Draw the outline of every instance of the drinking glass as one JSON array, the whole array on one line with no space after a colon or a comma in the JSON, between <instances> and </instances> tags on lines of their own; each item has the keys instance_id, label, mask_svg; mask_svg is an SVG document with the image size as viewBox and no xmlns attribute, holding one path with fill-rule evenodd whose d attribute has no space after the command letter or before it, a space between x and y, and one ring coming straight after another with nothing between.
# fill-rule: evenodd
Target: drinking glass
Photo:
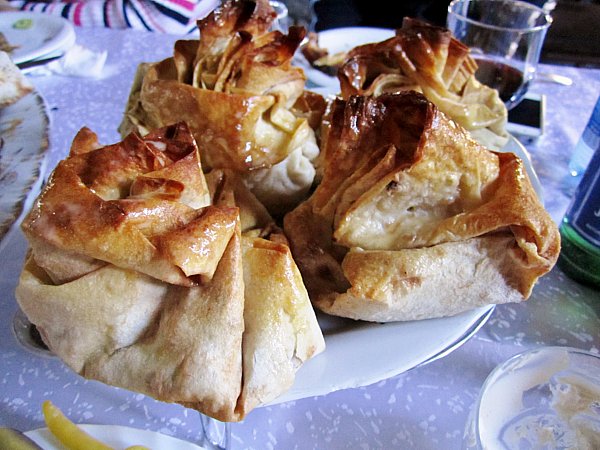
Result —
<instances>
[{"instance_id":1,"label":"drinking glass","mask_svg":"<svg viewBox=\"0 0 600 450\"><path fill-rule=\"evenodd\" d=\"M447 26L456 38L469 47L478 65L478 69L475 75L479 81L497 90L508 109L512 108L522 99L535 73L545 36L552 21L551 16L541 8L527 2L512 0L453 0L448 7Z\"/></svg>"},{"instance_id":2,"label":"drinking glass","mask_svg":"<svg viewBox=\"0 0 600 450\"><path fill-rule=\"evenodd\" d=\"M569 347L540 347L516 355L500 365L489 375L469 416L465 432L464 449L592 449L600 448L600 355Z\"/></svg>"}]
</instances>

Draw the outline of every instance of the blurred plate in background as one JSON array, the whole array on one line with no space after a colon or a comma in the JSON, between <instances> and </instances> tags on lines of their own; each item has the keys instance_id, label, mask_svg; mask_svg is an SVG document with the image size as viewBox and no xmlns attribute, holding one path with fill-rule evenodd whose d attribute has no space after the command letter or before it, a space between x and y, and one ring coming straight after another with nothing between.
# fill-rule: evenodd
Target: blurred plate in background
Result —
<instances>
[{"instance_id":1,"label":"blurred plate in background","mask_svg":"<svg viewBox=\"0 0 600 450\"><path fill-rule=\"evenodd\" d=\"M325 30L318 33L318 43L320 47L326 49L332 55L341 52L346 52L357 46L369 43L379 42L385 40L394 36L395 31L391 29L364 27L345 27ZM309 64L299 51L295 58L295 63L302 67L307 77L308 81L318 86L334 87L339 90L339 83L337 77L328 75L320 70L316 69Z\"/></svg>"},{"instance_id":2,"label":"blurred plate in background","mask_svg":"<svg viewBox=\"0 0 600 450\"><path fill-rule=\"evenodd\" d=\"M72 24L64 18L46 14L27 12L3 12L0 16L0 31L11 46L17 47L10 54L14 63L18 64L65 51L75 43L75 32Z\"/></svg>"}]
</instances>

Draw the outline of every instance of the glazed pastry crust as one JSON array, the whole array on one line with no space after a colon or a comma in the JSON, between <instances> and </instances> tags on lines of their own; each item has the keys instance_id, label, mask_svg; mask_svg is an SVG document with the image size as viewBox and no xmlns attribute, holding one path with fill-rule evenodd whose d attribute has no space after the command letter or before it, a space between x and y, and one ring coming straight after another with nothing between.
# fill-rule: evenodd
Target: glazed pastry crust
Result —
<instances>
[{"instance_id":1,"label":"glazed pastry crust","mask_svg":"<svg viewBox=\"0 0 600 450\"><path fill-rule=\"evenodd\" d=\"M412 18L405 18L402 27L396 30L396 36L381 42L359 46L350 51L338 71L342 98L347 99L352 95L375 95L413 90L422 93L442 111L468 131L479 141L489 148L500 149L506 144L508 136L506 131L507 111L496 90L480 83L474 76L478 65L471 55L469 48L453 37L448 29L431 25Z\"/></svg>"},{"instance_id":2,"label":"glazed pastry crust","mask_svg":"<svg viewBox=\"0 0 600 450\"><path fill-rule=\"evenodd\" d=\"M268 29L276 15L267 0L238 0L225 2L208 16L198 22L200 40L179 40L174 47L173 56L157 63L140 65L132 86L120 131L123 136L134 130L143 134L152 129L183 121L187 123L202 151L204 169L228 169L240 173L248 187L273 214L283 214L306 197L315 177L313 162L319 151L310 115L304 108L311 105L304 91L306 78L302 69L292 65L292 59L306 32L300 27L291 27L286 34Z\"/></svg>"},{"instance_id":3,"label":"glazed pastry crust","mask_svg":"<svg viewBox=\"0 0 600 450\"><path fill-rule=\"evenodd\" d=\"M21 226L31 247L15 293L21 309L36 327L51 351L82 376L153 396L158 400L183 404L223 421L238 421L259 405L270 402L291 387L298 367L324 349L324 340L306 290L285 239L262 204L247 189L236 172L223 170L204 175L195 141L187 126L181 123L140 136L133 133L117 144L100 146L94 133L84 128L75 139L69 157L59 164Z\"/></svg>"},{"instance_id":4,"label":"glazed pastry crust","mask_svg":"<svg viewBox=\"0 0 600 450\"><path fill-rule=\"evenodd\" d=\"M486 304L524 301L529 296L537 279L552 268L558 256L561 243L556 225L540 203L520 160L514 154L491 152L473 140L468 133L415 91L399 94L384 94L378 97L351 97L348 101L338 100L329 112L322 161L324 165L323 179L311 197L285 217L284 229L312 300L319 309L332 314L370 321L412 320L451 315Z\"/></svg>"}]
</instances>

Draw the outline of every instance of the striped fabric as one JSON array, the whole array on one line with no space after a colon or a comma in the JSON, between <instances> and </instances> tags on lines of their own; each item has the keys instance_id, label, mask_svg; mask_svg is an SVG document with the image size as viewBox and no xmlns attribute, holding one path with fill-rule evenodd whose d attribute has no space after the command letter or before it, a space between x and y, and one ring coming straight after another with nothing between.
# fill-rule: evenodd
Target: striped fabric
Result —
<instances>
[{"instance_id":1,"label":"striped fabric","mask_svg":"<svg viewBox=\"0 0 600 450\"><path fill-rule=\"evenodd\" d=\"M172 34L186 34L197 31L196 20L205 16L219 4L221 0L89 0L35 1L11 0L10 5L22 10L58 15L68 19L78 26L103 26L111 28L132 28Z\"/></svg>"}]
</instances>

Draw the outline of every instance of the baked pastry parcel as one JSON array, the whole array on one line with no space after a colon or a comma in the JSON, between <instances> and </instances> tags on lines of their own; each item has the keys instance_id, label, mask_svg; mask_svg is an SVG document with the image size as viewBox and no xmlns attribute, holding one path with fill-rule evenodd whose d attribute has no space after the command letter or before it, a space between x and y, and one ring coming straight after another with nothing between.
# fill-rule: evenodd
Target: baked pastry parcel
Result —
<instances>
[{"instance_id":1,"label":"baked pastry parcel","mask_svg":"<svg viewBox=\"0 0 600 450\"><path fill-rule=\"evenodd\" d=\"M284 229L314 306L329 314L376 322L414 320L453 315L482 305L524 301L529 295L537 279L552 268L558 256L560 243L557 227L538 199L521 160L512 153L495 153L478 144L471 135L418 92L405 92L374 97L353 96L334 101L324 121L322 156L324 171L322 180L310 198L285 216Z\"/></svg>"},{"instance_id":2,"label":"baked pastry parcel","mask_svg":"<svg viewBox=\"0 0 600 450\"><path fill-rule=\"evenodd\" d=\"M215 170L204 176L196 143L186 125L178 124L153 131L142 138L135 132L116 145L100 146L94 133L83 128L75 138L68 158L60 162L21 226L31 247L15 293L19 304L52 352L84 377L147 394L159 400L180 403L223 421L240 421L252 408L275 399L292 385L297 369L307 360L324 349L324 341L303 282L282 232L274 225L269 214L232 171Z\"/></svg>"},{"instance_id":3,"label":"baked pastry parcel","mask_svg":"<svg viewBox=\"0 0 600 450\"><path fill-rule=\"evenodd\" d=\"M506 130L507 110L497 91L479 82L474 76L478 66L470 53L470 49L452 36L450 30L410 18L404 18L402 27L396 30L394 37L381 42L359 46L349 51L338 72L342 97L346 99L353 95L375 95L411 90L421 92L442 111L467 130L479 141L489 148L501 149L509 138Z\"/></svg>"},{"instance_id":4,"label":"baked pastry parcel","mask_svg":"<svg viewBox=\"0 0 600 450\"><path fill-rule=\"evenodd\" d=\"M311 162L319 153L314 131L299 105L306 105L304 98L304 89L306 79L303 70L291 64L293 56L305 34L303 27L290 27L288 34L268 30L276 16L268 0L227 0L199 23L200 40L180 40L175 44L173 56L157 63L147 63L140 65L132 85L124 119L120 129L123 135L135 129L143 134L151 129L182 121L188 124L203 152L204 169L229 169L238 172L252 191L272 212L281 214L305 197L313 182L315 171Z\"/></svg>"}]
</instances>

